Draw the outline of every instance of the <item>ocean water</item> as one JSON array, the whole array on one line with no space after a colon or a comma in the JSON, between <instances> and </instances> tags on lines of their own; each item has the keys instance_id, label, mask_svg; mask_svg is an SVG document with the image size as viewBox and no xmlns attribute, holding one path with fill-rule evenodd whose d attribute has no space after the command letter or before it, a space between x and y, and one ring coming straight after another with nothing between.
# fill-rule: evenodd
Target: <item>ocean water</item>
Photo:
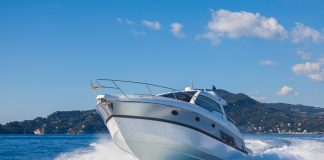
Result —
<instances>
[{"instance_id":1,"label":"ocean water","mask_svg":"<svg viewBox=\"0 0 324 160\"><path fill-rule=\"evenodd\" d=\"M40 136L32 135L0 135L0 160L82 160L137 160L121 150L113 143L108 135L44 135ZM245 137L246 145L255 153L247 159L256 160L261 159L276 160L317 160L324 159L324 135L262 135L246 134Z\"/></svg>"}]
</instances>

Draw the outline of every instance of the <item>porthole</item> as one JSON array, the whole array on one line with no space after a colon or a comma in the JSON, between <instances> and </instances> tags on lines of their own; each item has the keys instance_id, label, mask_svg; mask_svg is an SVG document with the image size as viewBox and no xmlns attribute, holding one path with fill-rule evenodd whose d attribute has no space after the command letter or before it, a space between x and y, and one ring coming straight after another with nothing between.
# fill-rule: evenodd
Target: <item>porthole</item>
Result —
<instances>
[{"instance_id":1,"label":"porthole","mask_svg":"<svg viewBox=\"0 0 324 160\"><path fill-rule=\"evenodd\" d=\"M178 111L174 110L170 113L173 113L171 114L175 116L179 114Z\"/></svg>"},{"instance_id":2,"label":"porthole","mask_svg":"<svg viewBox=\"0 0 324 160\"><path fill-rule=\"evenodd\" d=\"M201 120L200 119L199 117L195 117L195 119L197 122Z\"/></svg>"}]
</instances>

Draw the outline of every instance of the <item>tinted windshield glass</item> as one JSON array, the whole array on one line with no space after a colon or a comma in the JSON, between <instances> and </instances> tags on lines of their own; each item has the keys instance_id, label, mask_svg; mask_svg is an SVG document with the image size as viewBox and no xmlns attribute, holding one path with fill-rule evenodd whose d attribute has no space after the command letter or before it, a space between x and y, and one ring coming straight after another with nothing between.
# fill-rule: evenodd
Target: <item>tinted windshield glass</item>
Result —
<instances>
[{"instance_id":1,"label":"tinted windshield glass","mask_svg":"<svg viewBox=\"0 0 324 160\"><path fill-rule=\"evenodd\" d=\"M210 111L210 112L215 111L220 112L218 113L222 113L221 109L218 103L207 97L203 96L199 96L196 101L195 103L200 106Z\"/></svg>"},{"instance_id":2,"label":"tinted windshield glass","mask_svg":"<svg viewBox=\"0 0 324 160\"><path fill-rule=\"evenodd\" d=\"M236 123L232 118L231 116L227 115L227 120L234 124L236 124Z\"/></svg>"},{"instance_id":3,"label":"tinted windshield glass","mask_svg":"<svg viewBox=\"0 0 324 160\"><path fill-rule=\"evenodd\" d=\"M190 100L191 100L193 96L197 91L187 91L185 92L181 92L169 93L160 95L160 96L165 97L177 99L188 102L190 102Z\"/></svg>"}]
</instances>

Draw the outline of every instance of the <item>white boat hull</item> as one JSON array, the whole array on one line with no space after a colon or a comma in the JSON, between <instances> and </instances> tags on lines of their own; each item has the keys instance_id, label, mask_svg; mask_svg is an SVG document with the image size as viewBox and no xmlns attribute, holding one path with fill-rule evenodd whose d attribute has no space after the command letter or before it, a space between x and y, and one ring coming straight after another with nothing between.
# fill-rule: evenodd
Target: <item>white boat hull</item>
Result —
<instances>
[{"instance_id":1,"label":"white boat hull","mask_svg":"<svg viewBox=\"0 0 324 160\"><path fill-rule=\"evenodd\" d=\"M161 121L146 119L119 117L112 117L107 122L107 126L114 141L119 147L140 159L141 160L168 160L172 159L191 160L198 160L196 159L205 160L232 159L239 159L246 155L245 154L215 139L195 130L194 129L179 125Z\"/></svg>"}]
</instances>

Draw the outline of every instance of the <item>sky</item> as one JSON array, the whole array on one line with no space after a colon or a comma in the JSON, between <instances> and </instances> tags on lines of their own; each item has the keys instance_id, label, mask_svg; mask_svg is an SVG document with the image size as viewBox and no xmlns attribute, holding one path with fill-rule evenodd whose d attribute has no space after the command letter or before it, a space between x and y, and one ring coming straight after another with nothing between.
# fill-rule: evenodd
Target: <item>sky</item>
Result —
<instances>
[{"instance_id":1,"label":"sky","mask_svg":"<svg viewBox=\"0 0 324 160\"><path fill-rule=\"evenodd\" d=\"M316 0L253 0L243 1L221 0L208 0L204 1L188 0L177 1L165 0L161 1L89 0L0 0L0 124L16 120L32 119L39 116L44 117L56 111L95 109L95 98L90 88L89 81L98 78L107 78L149 82L180 89L190 85L192 80L197 88L210 88L211 84L234 93L244 93L261 102L274 103L279 102L324 107L324 1Z\"/></svg>"}]
</instances>

